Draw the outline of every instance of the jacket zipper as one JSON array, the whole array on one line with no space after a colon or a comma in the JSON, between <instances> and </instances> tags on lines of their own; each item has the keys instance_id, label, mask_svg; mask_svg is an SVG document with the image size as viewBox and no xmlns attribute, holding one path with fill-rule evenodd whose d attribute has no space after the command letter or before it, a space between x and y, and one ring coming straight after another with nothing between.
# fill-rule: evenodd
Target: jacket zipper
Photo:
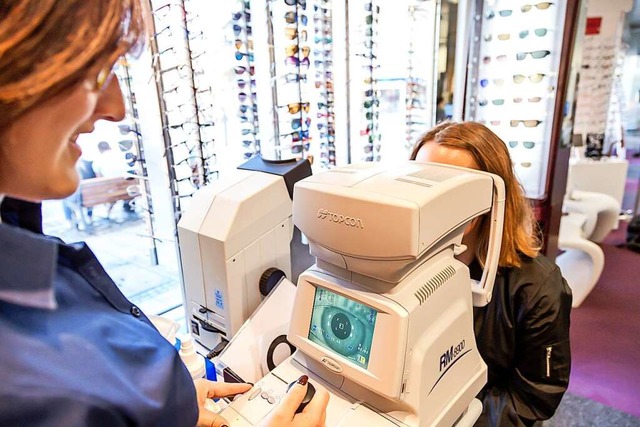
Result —
<instances>
[{"instance_id":1,"label":"jacket zipper","mask_svg":"<svg viewBox=\"0 0 640 427\"><path fill-rule=\"evenodd\" d=\"M547 378L550 377L551 362L552 346L547 346L546 349L546 374Z\"/></svg>"}]
</instances>

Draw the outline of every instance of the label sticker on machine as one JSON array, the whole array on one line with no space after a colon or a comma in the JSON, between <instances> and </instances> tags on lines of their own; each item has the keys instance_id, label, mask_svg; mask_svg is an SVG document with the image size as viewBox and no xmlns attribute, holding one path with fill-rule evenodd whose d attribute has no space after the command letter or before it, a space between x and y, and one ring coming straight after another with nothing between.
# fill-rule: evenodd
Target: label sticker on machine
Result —
<instances>
[{"instance_id":1,"label":"label sticker on machine","mask_svg":"<svg viewBox=\"0 0 640 427\"><path fill-rule=\"evenodd\" d=\"M368 365L377 314L375 309L320 287L316 287L310 327L308 338L313 342L333 351L366 369Z\"/></svg>"},{"instance_id":2,"label":"label sticker on machine","mask_svg":"<svg viewBox=\"0 0 640 427\"><path fill-rule=\"evenodd\" d=\"M224 299L223 294L220 290L216 289L214 293L215 299L215 303L216 307L222 310L224 310Z\"/></svg>"}]
</instances>

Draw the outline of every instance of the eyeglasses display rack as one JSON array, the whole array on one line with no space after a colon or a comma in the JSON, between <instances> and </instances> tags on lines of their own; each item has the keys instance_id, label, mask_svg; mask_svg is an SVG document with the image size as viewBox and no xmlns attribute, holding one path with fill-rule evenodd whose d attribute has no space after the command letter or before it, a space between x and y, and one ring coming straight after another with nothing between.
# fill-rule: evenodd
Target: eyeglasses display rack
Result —
<instances>
[{"instance_id":1,"label":"eyeglasses display rack","mask_svg":"<svg viewBox=\"0 0 640 427\"><path fill-rule=\"evenodd\" d=\"M317 125L319 144L320 164L325 168L336 166L335 125L335 115L333 73L333 35L332 4L331 0L321 0L319 4L313 5L314 11L313 19L314 25L314 59L313 63L316 70L315 77L315 85L317 97L316 104L318 108L317 119Z\"/></svg>"},{"instance_id":2,"label":"eyeglasses display rack","mask_svg":"<svg viewBox=\"0 0 640 427\"><path fill-rule=\"evenodd\" d=\"M585 36L583 46L584 52L582 60L578 90L575 133L582 134L585 141L589 141L594 135L599 135L602 139L598 156L607 154L612 144L621 141L621 101L625 98L619 96L620 81L621 67L624 57L620 37Z\"/></svg>"},{"instance_id":3,"label":"eyeglasses display rack","mask_svg":"<svg viewBox=\"0 0 640 427\"><path fill-rule=\"evenodd\" d=\"M169 178L170 193L173 201L174 214L177 223L190 197L203 185L217 178L212 134L207 132L206 128L212 128L214 124L208 111L213 105L212 99L205 101L206 96L211 94L211 87L204 78L204 70L195 68L204 52L192 51L192 45L198 44L200 49L205 49L202 42L206 41L203 29L196 29L199 21L197 14L188 11L187 5L192 3L182 1L169 3L150 1L153 19L154 34L150 46L153 57L153 66L160 107L165 153Z\"/></svg>"},{"instance_id":4,"label":"eyeglasses display rack","mask_svg":"<svg viewBox=\"0 0 640 427\"><path fill-rule=\"evenodd\" d=\"M127 172L128 177L138 179L135 192L137 197L132 201L143 213L147 234L149 238L149 252L152 265L158 265L158 252L154 233L153 212L153 204L151 196L144 145L139 123L138 105L127 60L121 58L116 69L116 74L124 95L128 124L119 126L121 134L131 137L131 147L126 147L125 159L129 168Z\"/></svg>"},{"instance_id":5,"label":"eyeglasses display rack","mask_svg":"<svg viewBox=\"0 0 640 427\"><path fill-rule=\"evenodd\" d=\"M379 94L377 87L378 72L379 67L377 51L378 27L380 8L375 2L370 1L365 3L353 2L349 4L351 21L358 24L349 26L354 29L350 38L353 42L351 63L353 72L352 79L363 83L359 86L361 99L355 99L357 91L351 93L355 96L352 100L353 106L352 111L356 111L355 106L360 105L359 111L352 117L359 117L359 138L352 140L351 145L352 152L360 154L351 155L354 161L381 161L380 151L379 116Z\"/></svg>"},{"instance_id":6,"label":"eyeglasses display rack","mask_svg":"<svg viewBox=\"0 0 640 427\"><path fill-rule=\"evenodd\" d=\"M422 0L415 0L409 3L407 10L407 15L409 26L409 36L407 77L406 82L406 138L405 149L410 152L418 139L424 133L434 124L433 94L433 86L436 79L436 69L431 69L435 61L432 44L427 41L434 37L438 30L434 24L430 29L429 23L438 22L434 18L437 14L439 4Z\"/></svg>"},{"instance_id":7,"label":"eyeglasses display rack","mask_svg":"<svg viewBox=\"0 0 640 427\"><path fill-rule=\"evenodd\" d=\"M232 14L232 28L234 40L234 72L236 76L236 83L239 105L238 118L242 125L240 131L242 135L243 154L245 159L251 158L261 152L259 136L259 127L257 110L258 106L256 88L254 56L254 43L252 26L251 3L247 0L237 0L238 8Z\"/></svg>"},{"instance_id":8,"label":"eyeglasses display rack","mask_svg":"<svg viewBox=\"0 0 640 427\"><path fill-rule=\"evenodd\" d=\"M215 123L213 114L214 100L212 82L207 78L206 71L208 66L207 57L209 40L208 34L205 30L205 20L199 19L199 15L195 7L199 0L185 0L187 35L186 43L189 54L190 65L192 72L194 105L196 112L196 121L198 125L199 149L203 186L219 178L215 141L213 133Z\"/></svg>"},{"instance_id":9,"label":"eyeglasses display rack","mask_svg":"<svg viewBox=\"0 0 640 427\"><path fill-rule=\"evenodd\" d=\"M551 204L559 212L562 196L558 201L558 193L564 194L564 188L552 191L552 186L566 182L567 159L562 160L563 165L556 165L558 150L568 151L573 121L571 116L573 109L565 105L571 73L571 59L577 26L578 2L573 0L508 0L476 0L472 5L468 20L470 31L466 76L464 119L483 123L498 135L507 146L514 164L514 168L528 198L535 201L545 237L549 232L557 234L557 227L550 227ZM553 212L554 219L560 213Z\"/></svg>"},{"instance_id":10,"label":"eyeglasses display rack","mask_svg":"<svg viewBox=\"0 0 640 427\"><path fill-rule=\"evenodd\" d=\"M311 63L308 35L310 28L306 0L270 0L266 2L273 47L273 62L271 66L271 74L273 101L273 121L275 128L273 144L273 155L267 154L278 159L285 159L299 157L305 158L309 154L311 139L310 131L311 123L311 99L309 85L312 84L308 76Z\"/></svg>"},{"instance_id":11,"label":"eyeglasses display rack","mask_svg":"<svg viewBox=\"0 0 640 427\"><path fill-rule=\"evenodd\" d=\"M348 2L350 52L348 60L350 70L349 91L351 125L350 136L351 161L396 161L407 159L417 138L433 125L435 109L435 89L437 85L437 49L440 1L404 0L376 0L367 2Z\"/></svg>"}]
</instances>

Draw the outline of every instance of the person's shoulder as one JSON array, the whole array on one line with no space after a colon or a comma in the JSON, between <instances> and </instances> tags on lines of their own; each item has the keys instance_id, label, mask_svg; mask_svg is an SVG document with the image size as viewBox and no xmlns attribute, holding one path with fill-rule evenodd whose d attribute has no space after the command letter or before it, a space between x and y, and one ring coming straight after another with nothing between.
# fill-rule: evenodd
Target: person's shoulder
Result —
<instances>
[{"instance_id":1,"label":"person's shoulder","mask_svg":"<svg viewBox=\"0 0 640 427\"><path fill-rule=\"evenodd\" d=\"M566 285L559 268L552 260L541 254L534 257L523 257L521 267L510 269L510 279L513 287L524 294L528 299L535 298L550 297L555 298L569 292Z\"/></svg>"},{"instance_id":2,"label":"person's shoulder","mask_svg":"<svg viewBox=\"0 0 640 427\"><path fill-rule=\"evenodd\" d=\"M522 265L520 268L524 274L529 274L534 275L538 277L546 277L555 273L559 273L559 268L551 259L539 253L536 257L521 257Z\"/></svg>"}]
</instances>

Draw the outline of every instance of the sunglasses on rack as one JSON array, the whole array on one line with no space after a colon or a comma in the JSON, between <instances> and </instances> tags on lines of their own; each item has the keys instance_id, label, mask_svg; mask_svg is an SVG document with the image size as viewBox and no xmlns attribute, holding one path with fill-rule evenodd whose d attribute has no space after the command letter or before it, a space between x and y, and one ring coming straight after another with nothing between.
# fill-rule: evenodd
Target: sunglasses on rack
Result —
<instances>
[{"instance_id":1,"label":"sunglasses on rack","mask_svg":"<svg viewBox=\"0 0 640 427\"><path fill-rule=\"evenodd\" d=\"M296 114L300 112L301 110L304 112L309 112L310 108L310 103L308 102L300 102L296 103L290 103L286 105L281 107L282 108L287 108L289 113L292 114Z\"/></svg>"},{"instance_id":2,"label":"sunglasses on rack","mask_svg":"<svg viewBox=\"0 0 640 427\"><path fill-rule=\"evenodd\" d=\"M379 6L373 7L373 3L369 2L371 3L367 3L364 5L364 9L367 13L368 12L380 13L380 9Z\"/></svg>"},{"instance_id":3,"label":"sunglasses on rack","mask_svg":"<svg viewBox=\"0 0 640 427\"><path fill-rule=\"evenodd\" d=\"M493 105L500 106L504 105L505 100L503 99L493 99L491 102ZM482 100L478 102L480 106L484 106L488 105L489 102L486 100Z\"/></svg>"},{"instance_id":4,"label":"sunglasses on rack","mask_svg":"<svg viewBox=\"0 0 640 427\"><path fill-rule=\"evenodd\" d=\"M314 60L314 63L315 67L319 68L323 68L324 67L329 68L333 66L333 61L329 60Z\"/></svg>"},{"instance_id":5,"label":"sunglasses on rack","mask_svg":"<svg viewBox=\"0 0 640 427\"><path fill-rule=\"evenodd\" d=\"M241 50L241 49L245 43L241 40L240 39L236 39L234 43L235 45L236 50ZM246 43L247 47L247 50L253 50L253 42L252 40L248 40Z\"/></svg>"},{"instance_id":6,"label":"sunglasses on rack","mask_svg":"<svg viewBox=\"0 0 640 427\"><path fill-rule=\"evenodd\" d=\"M239 107L241 113L245 113L251 109L252 112L255 113L257 112L257 106L256 104L250 105L252 106L242 104L244 105L240 105L240 109Z\"/></svg>"},{"instance_id":7,"label":"sunglasses on rack","mask_svg":"<svg viewBox=\"0 0 640 427\"><path fill-rule=\"evenodd\" d=\"M168 3L152 11L152 15L160 20L164 20L171 12L173 8L179 9L183 17L186 16L186 12L183 6L179 4L175 3Z\"/></svg>"},{"instance_id":8,"label":"sunglasses on rack","mask_svg":"<svg viewBox=\"0 0 640 427\"><path fill-rule=\"evenodd\" d=\"M329 8L316 5L314 5L314 11L320 11L325 15L327 15L328 14L330 10ZM326 0L325 3L326 5Z\"/></svg>"},{"instance_id":9,"label":"sunglasses on rack","mask_svg":"<svg viewBox=\"0 0 640 427\"><path fill-rule=\"evenodd\" d=\"M294 6L299 5L304 9L305 9L307 4L306 1L307 0L285 0L285 4L289 6Z\"/></svg>"},{"instance_id":10,"label":"sunglasses on rack","mask_svg":"<svg viewBox=\"0 0 640 427\"><path fill-rule=\"evenodd\" d=\"M238 21L242 19L244 15L246 22L251 22L251 16L250 11L246 10L244 11L236 12L232 13L232 18L234 21Z\"/></svg>"},{"instance_id":11,"label":"sunglasses on rack","mask_svg":"<svg viewBox=\"0 0 640 427\"><path fill-rule=\"evenodd\" d=\"M363 106L366 108L370 108L374 106L379 106L380 102L378 99L373 99L375 100L367 100L363 102Z\"/></svg>"},{"instance_id":12,"label":"sunglasses on rack","mask_svg":"<svg viewBox=\"0 0 640 427\"><path fill-rule=\"evenodd\" d=\"M363 147L365 153L370 153L374 151L379 152L381 148L381 145L379 144L373 145L375 144L368 144Z\"/></svg>"},{"instance_id":13,"label":"sunglasses on rack","mask_svg":"<svg viewBox=\"0 0 640 427\"><path fill-rule=\"evenodd\" d=\"M500 78L496 79L493 79L493 83L497 86L501 86L503 85L505 80ZM489 84L489 80L487 79L481 79L480 82L481 87L487 87Z\"/></svg>"},{"instance_id":14,"label":"sunglasses on rack","mask_svg":"<svg viewBox=\"0 0 640 427\"><path fill-rule=\"evenodd\" d=\"M535 142L531 141L521 141L522 146L527 149L533 149L535 146ZM517 141L509 141L508 144L510 148L515 148L518 146L519 142Z\"/></svg>"},{"instance_id":15,"label":"sunglasses on rack","mask_svg":"<svg viewBox=\"0 0 640 427\"><path fill-rule=\"evenodd\" d=\"M332 57L332 53L331 50L315 50L314 52L314 56L317 57L331 58Z\"/></svg>"},{"instance_id":16,"label":"sunglasses on rack","mask_svg":"<svg viewBox=\"0 0 640 427\"><path fill-rule=\"evenodd\" d=\"M252 30L250 26L244 27L241 26L237 24L233 24L232 29L233 27L233 32L236 37L240 35L244 29L246 33L248 36L252 35Z\"/></svg>"},{"instance_id":17,"label":"sunglasses on rack","mask_svg":"<svg viewBox=\"0 0 640 427\"><path fill-rule=\"evenodd\" d=\"M301 23L306 26L308 21L308 19L306 15L299 15L292 11L290 11L285 13L285 21L290 24L295 24L299 19Z\"/></svg>"},{"instance_id":18,"label":"sunglasses on rack","mask_svg":"<svg viewBox=\"0 0 640 427\"><path fill-rule=\"evenodd\" d=\"M516 53L516 59L518 60L522 60L526 59L527 55L529 55L534 59L541 59L547 56L551 53L549 50L535 50L537 51L524 52L520 52Z\"/></svg>"},{"instance_id":19,"label":"sunglasses on rack","mask_svg":"<svg viewBox=\"0 0 640 427\"><path fill-rule=\"evenodd\" d=\"M522 123L525 127L530 128L536 127L542 123L542 121L538 120L510 120L510 126L513 127L517 127Z\"/></svg>"},{"instance_id":20,"label":"sunglasses on rack","mask_svg":"<svg viewBox=\"0 0 640 427\"><path fill-rule=\"evenodd\" d=\"M507 55L499 55L494 58L498 61L501 62L502 62L506 61L507 57ZM487 64L491 63L492 59L490 56L485 56L483 59L483 63Z\"/></svg>"},{"instance_id":21,"label":"sunglasses on rack","mask_svg":"<svg viewBox=\"0 0 640 427\"><path fill-rule=\"evenodd\" d=\"M314 35L314 42L317 44L330 44L332 43L332 39L329 35L321 36L316 35L315 37Z\"/></svg>"},{"instance_id":22,"label":"sunglasses on rack","mask_svg":"<svg viewBox=\"0 0 640 427\"><path fill-rule=\"evenodd\" d=\"M283 77L286 83L298 82L302 81L303 82L307 82L307 76L306 74L288 73L283 76Z\"/></svg>"},{"instance_id":23,"label":"sunglasses on rack","mask_svg":"<svg viewBox=\"0 0 640 427\"><path fill-rule=\"evenodd\" d=\"M536 36L541 37L545 36L547 34L548 30L544 28L538 28L533 30L533 32ZM530 31L528 30L524 30L519 32L519 38L522 39L526 38L530 33Z\"/></svg>"},{"instance_id":24,"label":"sunglasses on rack","mask_svg":"<svg viewBox=\"0 0 640 427\"><path fill-rule=\"evenodd\" d=\"M331 150L335 152L335 145L334 147L335 140L335 136L331 134L325 133L320 133L319 138L323 140L325 140L330 144L332 145ZM320 146L322 148L326 147L326 143L321 141Z\"/></svg>"},{"instance_id":25,"label":"sunglasses on rack","mask_svg":"<svg viewBox=\"0 0 640 427\"><path fill-rule=\"evenodd\" d=\"M530 4L526 4L522 6L521 5L521 10L524 14L525 13L529 12L534 7L538 9L539 10L545 10L549 8L554 3L550 2L542 2L534 5Z\"/></svg>"},{"instance_id":26,"label":"sunglasses on rack","mask_svg":"<svg viewBox=\"0 0 640 427\"><path fill-rule=\"evenodd\" d=\"M252 53L248 53L237 51L235 53L235 57L237 60L241 60L246 56L249 61L253 61L254 59L254 54Z\"/></svg>"},{"instance_id":27,"label":"sunglasses on rack","mask_svg":"<svg viewBox=\"0 0 640 427\"><path fill-rule=\"evenodd\" d=\"M294 154L299 154L303 152L303 150L306 151L308 151L310 147L310 143L306 143L302 144L293 144L291 147L291 152Z\"/></svg>"},{"instance_id":28,"label":"sunglasses on rack","mask_svg":"<svg viewBox=\"0 0 640 427\"><path fill-rule=\"evenodd\" d=\"M240 75L245 73L249 73L252 77L255 73L255 67L253 66L251 66L248 68L244 66L236 66L234 69L236 75Z\"/></svg>"},{"instance_id":29,"label":"sunglasses on rack","mask_svg":"<svg viewBox=\"0 0 640 427\"><path fill-rule=\"evenodd\" d=\"M308 128L309 127L311 122L311 118L307 117L308 118L304 119L297 117L299 118L295 118L291 121L291 125L294 130L297 129L301 128L304 123L304 126Z\"/></svg>"},{"instance_id":30,"label":"sunglasses on rack","mask_svg":"<svg viewBox=\"0 0 640 427\"><path fill-rule=\"evenodd\" d=\"M310 61L308 57L304 57L301 59L296 56L287 56L285 60L285 64L293 65L297 67L307 67L307 69L310 65Z\"/></svg>"},{"instance_id":31,"label":"sunglasses on rack","mask_svg":"<svg viewBox=\"0 0 640 427\"><path fill-rule=\"evenodd\" d=\"M290 40L298 39L298 40L302 41L306 41L307 39L307 31L305 30L298 31L298 29L294 27L289 27L285 28L285 37Z\"/></svg>"},{"instance_id":32,"label":"sunglasses on rack","mask_svg":"<svg viewBox=\"0 0 640 427\"><path fill-rule=\"evenodd\" d=\"M248 83L249 84L251 85L251 87L255 87L256 83L254 79L251 79L250 81L239 79L235 81L236 82L239 89L244 89Z\"/></svg>"},{"instance_id":33,"label":"sunglasses on rack","mask_svg":"<svg viewBox=\"0 0 640 427\"><path fill-rule=\"evenodd\" d=\"M333 134L335 133L335 129L333 125L328 125L324 123L318 123L317 125L317 129L322 132L326 130L326 132L324 133Z\"/></svg>"},{"instance_id":34,"label":"sunglasses on rack","mask_svg":"<svg viewBox=\"0 0 640 427\"><path fill-rule=\"evenodd\" d=\"M298 130L293 132L281 135L281 137L286 138L291 138L293 143L294 142L298 142L309 139L309 131L307 130Z\"/></svg>"},{"instance_id":35,"label":"sunglasses on rack","mask_svg":"<svg viewBox=\"0 0 640 427\"><path fill-rule=\"evenodd\" d=\"M513 82L517 84L518 84L522 83L527 77L531 82L536 83L541 82L545 74L541 73L537 73L527 76L521 74L517 74L513 76Z\"/></svg>"},{"instance_id":36,"label":"sunglasses on rack","mask_svg":"<svg viewBox=\"0 0 640 427\"><path fill-rule=\"evenodd\" d=\"M310 47L308 46L304 46L300 49L298 45L291 45L285 47L285 52L287 56L293 56L299 52L301 53L303 57L308 57L310 53Z\"/></svg>"},{"instance_id":37,"label":"sunglasses on rack","mask_svg":"<svg viewBox=\"0 0 640 427\"><path fill-rule=\"evenodd\" d=\"M376 17L374 20L374 15L370 14L365 16L365 20L366 24L371 26L374 22L375 23L377 24L378 21Z\"/></svg>"},{"instance_id":38,"label":"sunglasses on rack","mask_svg":"<svg viewBox=\"0 0 640 427\"><path fill-rule=\"evenodd\" d=\"M527 98L527 101L531 103L535 103L540 102L542 98L538 96L534 97L531 97ZM520 97L517 97L512 99L514 103L519 103L523 102L524 98Z\"/></svg>"},{"instance_id":39,"label":"sunglasses on rack","mask_svg":"<svg viewBox=\"0 0 640 427\"><path fill-rule=\"evenodd\" d=\"M241 103L244 103L250 96L251 101L255 103L257 97L255 92L250 93L250 95L244 92L240 92L238 95L238 97Z\"/></svg>"}]
</instances>

